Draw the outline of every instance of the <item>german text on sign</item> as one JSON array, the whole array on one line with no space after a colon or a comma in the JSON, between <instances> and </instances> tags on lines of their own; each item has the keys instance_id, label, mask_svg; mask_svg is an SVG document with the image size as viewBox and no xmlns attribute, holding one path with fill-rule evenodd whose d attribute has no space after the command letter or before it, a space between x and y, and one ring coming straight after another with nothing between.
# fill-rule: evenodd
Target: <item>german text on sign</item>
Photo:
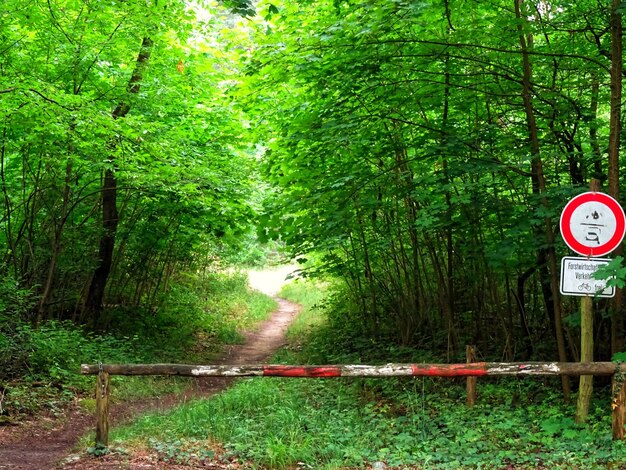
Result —
<instances>
[{"instance_id":1,"label":"german text on sign","mask_svg":"<svg viewBox=\"0 0 626 470\"><path fill-rule=\"evenodd\" d=\"M561 265L561 277L560 288L561 294L571 296L584 296L613 297L615 294L615 287L607 287L607 280L594 279L593 275L599 267L607 264L612 260L603 258L563 257Z\"/></svg>"}]
</instances>

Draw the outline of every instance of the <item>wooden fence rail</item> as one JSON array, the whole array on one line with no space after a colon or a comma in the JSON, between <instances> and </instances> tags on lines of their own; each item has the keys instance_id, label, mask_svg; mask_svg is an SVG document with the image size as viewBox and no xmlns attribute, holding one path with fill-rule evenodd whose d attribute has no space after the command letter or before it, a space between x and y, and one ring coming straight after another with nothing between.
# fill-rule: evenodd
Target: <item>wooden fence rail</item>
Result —
<instances>
[{"instance_id":1,"label":"wooden fence rail","mask_svg":"<svg viewBox=\"0 0 626 470\"><path fill-rule=\"evenodd\" d=\"M97 422L96 429L96 446L108 446L108 406L110 390L109 383L109 375L153 375L205 377L281 377L304 378L361 377L398 377L402 376L423 377L537 376L614 376L614 386L612 402L613 426L613 439L625 439L626 399L626 384L623 377L626 372L626 364L610 362L589 362L583 363L547 362L498 363L479 362L458 364L398 364L374 365L280 365L253 364L249 365L197 365L175 364L115 364L81 365L82 375L98 375L96 399Z\"/></svg>"}]
</instances>

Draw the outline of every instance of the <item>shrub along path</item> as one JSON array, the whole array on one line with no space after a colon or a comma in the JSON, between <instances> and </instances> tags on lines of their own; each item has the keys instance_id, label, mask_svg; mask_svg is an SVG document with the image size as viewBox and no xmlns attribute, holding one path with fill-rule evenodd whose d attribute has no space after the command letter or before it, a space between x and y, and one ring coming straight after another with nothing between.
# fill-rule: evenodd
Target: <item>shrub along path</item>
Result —
<instances>
[{"instance_id":1,"label":"shrub along path","mask_svg":"<svg viewBox=\"0 0 626 470\"><path fill-rule=\"evenodd\" d=\"M43 418L23 426L15 427L0 427L0 470L16 469L41 470L49 470L55 468L87 469L110 468L164 468L157 463L153 465L148 462L128 462L131 457L115 455L96 460L85 456L66 458L81 436L95 428L94 415L85 413L76 406L68 411L62 419ZM240 364L261 362L268 359L274 352L284 344L285 332L288 326L298 313L300 306L283 299L276 299L279 306L272 316L256 330L246 333L244 344L228 346L216 363L231 364ZM129 403L113 404L110 411L112 427L144 412L168 408L191 399L207 397L224 390L233 382L231 378L199 378L184 394L173 394L158 398Z\"/></svg>"}]
</instances>

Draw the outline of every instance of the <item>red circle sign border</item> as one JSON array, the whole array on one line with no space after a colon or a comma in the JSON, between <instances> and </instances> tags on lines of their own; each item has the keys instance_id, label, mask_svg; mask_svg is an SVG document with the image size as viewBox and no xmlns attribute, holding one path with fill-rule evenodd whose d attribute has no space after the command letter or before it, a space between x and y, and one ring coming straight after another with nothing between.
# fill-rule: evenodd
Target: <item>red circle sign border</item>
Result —
<instances>
[{"instance_id":1,"label":"red circle sign border","mask_svg":"<svg viewBox=\"0 0 626 470\"><path fill-rule=\"evenodd\" d=\"M560 221L560 228L562 236L566 244L575 252L583 256L593 257L597 257L605 255L616 249L623 240L626 229L626 217L623 209L619 203L612 197L604 193L598 192L585 192L571 199L567 204L563 210ZM569 222L574 211L581 205L588 202L598 202L607 206L615 216L616 222L616 229L612 238L606 243L595 248L584 245L576 240L571 231Z\"/></svg>"}]
</instances>

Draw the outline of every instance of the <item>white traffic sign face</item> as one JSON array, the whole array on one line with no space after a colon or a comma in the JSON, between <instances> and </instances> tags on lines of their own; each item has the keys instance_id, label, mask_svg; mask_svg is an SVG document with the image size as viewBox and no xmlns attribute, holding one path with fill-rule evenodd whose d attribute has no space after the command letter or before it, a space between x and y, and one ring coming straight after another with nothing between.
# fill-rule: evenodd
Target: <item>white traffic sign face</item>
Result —
<instances>
[{"instance_id":1,"label":"white traffic sign face","mask_svg":"<svg viewBox=\"0 0 626 470\"><path fill-rule=\"evenodd\" d=\"M594 192L588 192L577 196L568 202L561 215L560 226L562 236L567 245L574 251L582 256L595 257L606 255L618 247L623 240L626 227L624 211L617 201L604 193Z\"/></svg>"},{"instance_id":2,"label":"white traffic sign face","mask_svg":"<svg viewBox=\"0 0 626 470\"><path fill-rule=\"evenodd\" d=\"M593 278L593 273L601 266L608 264L612 260L604 258L593 258L563 257L561 264L561 275L560 290L561 294L571 296L586 296L613 297L615 294L615 287L606 287L607 280L597 280Z\"/></svg>"}]
</instances>

